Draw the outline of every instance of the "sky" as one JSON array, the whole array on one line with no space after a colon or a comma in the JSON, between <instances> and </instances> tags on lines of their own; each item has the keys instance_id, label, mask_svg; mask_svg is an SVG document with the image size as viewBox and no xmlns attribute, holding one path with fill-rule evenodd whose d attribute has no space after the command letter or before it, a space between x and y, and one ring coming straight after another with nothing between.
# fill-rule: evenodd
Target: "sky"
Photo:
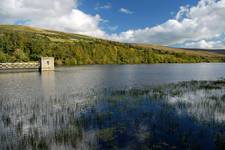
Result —
<instances>
[{"instance_id":1,"label":"sky","mask_svg":"<svg viewBox=\"0 0 225 150\"><path fill-rule=\"evenodd\" d=\"M32 0L0 0L0 24L11 24L26 25L67 32L82 34L116 41L132 43L140 43L159 44L174 47L196 48L219 49L225 49L225 0L40 0L36 1Z\"/></svg>"}]
</instances>

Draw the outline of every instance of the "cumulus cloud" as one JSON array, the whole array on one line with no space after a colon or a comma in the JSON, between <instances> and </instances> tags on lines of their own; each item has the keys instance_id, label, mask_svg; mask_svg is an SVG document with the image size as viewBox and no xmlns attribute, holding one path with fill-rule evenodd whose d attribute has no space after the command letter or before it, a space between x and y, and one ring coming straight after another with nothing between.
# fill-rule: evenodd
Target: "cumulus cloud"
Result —
<instances>
[{"instance_id":1,"label":"cumulus cloud","mask_svg":"<svg viewBox=\"0 0 225 150\"><path fill-rule=\"evenodd\" d=\"M3 23L10 23L14 24L17 22L23 20L26 25L30 25L34 26L47 28L70 32L102 37L105 35L105 32L100 29L99 25L102 19L98 14L94 16L87 14L83 12L77 8L77 0L40 0L36 1L26 0L0 0L0 21Z\"/></svg>"},{"instance_id":2,"label":"cumulus cloud","mask_svg":"<svg viewBox=\"0 0 225 150\"><path fill-rule=\"evenodd\" d=\"M171 19L160 25L152 27L147 27L143 29L131 30L117 34L114 34L110 37L115 40L127 42L155 43L156 44L171 45L184 43L188 41L192 41L192 43L189 43L189 46L201 46L205 45L205 48L213 46L214 48L218 45L212 42L206 42L225 34L225 0L200 0L198 4L192 7L188 6L182 6L174 19ZM224 45L224 43L219 43L220 45Z\"/></svg>"},{"instance_id":3,"label":"cumulus cloud","mask_svg":"<svg viewBox=\"0 0 225 150\"><path fill-rule=\"evenodd\" d=\"M119 12L120 11L122 13L128 14L132 14L134 13L130 10L125 8L120 8Z\"/></svg>"}]
</instances>

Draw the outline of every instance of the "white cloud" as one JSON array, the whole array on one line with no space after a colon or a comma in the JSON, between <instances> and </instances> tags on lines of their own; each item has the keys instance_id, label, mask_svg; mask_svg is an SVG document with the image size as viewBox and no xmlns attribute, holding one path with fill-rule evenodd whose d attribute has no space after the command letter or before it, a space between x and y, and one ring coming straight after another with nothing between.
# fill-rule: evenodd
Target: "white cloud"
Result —
<instances>
[{"instance_id":1,"label":"white cloud","mask_svg":"<svg viewBox=\"0 0 225 150\"><path fill-rule=\"evenodd\" d=\"M76 8L76 0L41 0L37 1L27 0L0 0L1 5L0 6L0 13L1 17L4 17L8 19L10 18L12 19L31 18L33 19L46 17L46 15L49 17L60 17L60 16L68 14L75 6Z\"/></svg>"},{"instance_id":2,"label":"white cloud","mask_svg":"<svg viewBox=\"0 0 225 150\"><path fill-rule=\"evenodd\" d=\"M200 40L201 41L189 42L184 43L184 47L191 48L200 48L205 49L203 48L210 49L216 48L221 49L225 49L225 45L224 45L223 41L214 41Z\"/></svg>"},{"instance_id":3,"label":"white cloud","mask_svg":"<svg viewBox=\"0 0 225 150\"><path fill-rule=\"evenodd\" d=\"M32 25L39 26L37 27L42 27L46 28L59 30L69 32L77 33L81 34L90 35L98 37L103 37L105 33L99 27L99 22L101 21L101 17L99 15L93 16L88 15L77 9L73 9L70 13L66 15L56 19L57 18L50 18L42 19L41 23L39 20L32 21Z\"/></svg>"},{"instance_id":4,"label":"white cloud","mask_svg":"<svg viewBox=\"0 0 225 150\"><path fill-rule=\"evenodd\" d=\"M181 19L188 16L186 16L188 13L189 9L189 5L185 6L181 6L180 9L180 10L176 15L176 20L181 20L179 19L183 20Z\"/></svg>"},{"instance_id":5,"label":"white cloud","mask_svg":"<svg viewBox=\"0 0 225 150\"><path fill-rule=\"evenodd\" d=\"M116 31L119 27L120 26L108 26L108 29L112 31Z\"/></svg>"},{"instance_id":6,"label":"white cloud","mask_svg":"<svg viewBox=\"0 0 225 150\"><path fill-rule=\"evenodd\" d=\"M153 43L158 44L169 45L180 44L184 43L188 41L192 41L192 46L196 42L195 46L201 46L205 45L207 49L210 46L217 47L217 44L208 43L209 45L203 43L211 40L224 34L225 34L225 0L200 0L197 6L189 7L191 6L182 6L176 16L175 19L171 19L160 25L152 27L147 27L143 29L134 30L130 30L117 34L113 34L110 38L120 41L129 42ZM201 41L202 44L197 44ZM224 42L219 44L224 45Z\"/></svg>"},{"instance_id":7,"label":"white cloud","mask_svg":"<svg viewBox=\"0 0 225 150\"><path fill-rule=\"evenodd\" d=\"M120 8L120 10L119 11L126 14L132 14L134 13L130 10L125 8Z\"/></svg>"},{"instance_id":8,"label":"white cloud","mask_svg":"<svg viewBox=\"0 0 225 150\"><path fill-rule=\"evenodd\" d=\"M95 10L104 9L111 9L112 7L111 3L108 3L104 5L100 5L102 4L97 3L95 9Z\"/></svg>"},{"instance_id":9,"label":"white cloud","mask_svg":"<svg viewBox=\"0 0 225 150\"><path fill-rule=\"evenodd\" d=\"M81 11L77 8L77 0L40 0L36 1L28 0L0 0L0 21L3 23L14 23L19 20L30 20L25 24L34 26L47 28L70 32L102 37L105 35L105 32L100 29L99 25L102 20L100 16L98 15L93 16L85 13Z\"/></svg>"}]
</instances>

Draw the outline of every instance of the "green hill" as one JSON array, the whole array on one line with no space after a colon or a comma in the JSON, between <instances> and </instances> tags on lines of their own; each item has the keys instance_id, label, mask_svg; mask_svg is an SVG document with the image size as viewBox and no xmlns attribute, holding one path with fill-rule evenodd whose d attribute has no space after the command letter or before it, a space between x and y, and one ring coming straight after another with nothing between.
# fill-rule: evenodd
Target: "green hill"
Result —
<instances>
[{"instance_id":1,"label":"green hill","mask_svg":"<svg viewBox=\"0 0 225 150\"><path fill-rule=\"evenodd\" d=\"M50 56L55 57L55 61L57 65L65 65L88 64L119 64L162 63L185 63L208 62L224 62L225 58L224 55L215 53L178 49L154 45L134 44L129 44L116 42L75 34L66 33L35 28L23 26L9 25L0 25L0 62L15 62L19 61L23 62L30 61L37 61L42 56Z\"/></svg>"}]
</instances>

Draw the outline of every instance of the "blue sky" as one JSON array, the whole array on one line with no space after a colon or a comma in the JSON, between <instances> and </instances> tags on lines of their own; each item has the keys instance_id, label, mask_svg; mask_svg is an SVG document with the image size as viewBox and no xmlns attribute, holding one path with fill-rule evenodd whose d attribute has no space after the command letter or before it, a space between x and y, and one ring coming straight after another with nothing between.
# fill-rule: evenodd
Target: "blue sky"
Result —
<instances>
[{"instance_id":1,"label":"blue sky","mask_svg":"<svg viewBox=\"0 0 225 150\"><path fill-rule=\"evenodd\" d=\"M108 31L106 32L117 32L117 33L125 31L131 29L136 29L143 28L160 24L166 21L171 18L175 17L177 11L178 12L180 8L180 6L184 6L188 5L192 6L197 4L198 0L82 0L82 1L79 6L80 9L85 12L94 15L97 13L101 15L103 19L110 21L105 26L103 23L103 27ZM124 8L129 10L133 12L132 14L127 14L119 12L121 8ZM110 26L114 27L118 26L117 30L113 31L108 28ZM103 7L107 5L109 5L112 7L108 8L102 8L96 9L96 7Z\"/></svg>"},{"instance_id":2,"label":"blue sky","mask_svg":"<svg viewBox=\"0 0 225 150\"><path fill-rule=\"evenodd\" d=\"M175 47L200 48L215 49L225 49L225 0L40 0L36 1L32 0L0 0L0 24L15 24L31 26L67 32L82 34L100 38L122 42L135 43L142 43L157 44Z\"/></svg>"}]
</instances>

